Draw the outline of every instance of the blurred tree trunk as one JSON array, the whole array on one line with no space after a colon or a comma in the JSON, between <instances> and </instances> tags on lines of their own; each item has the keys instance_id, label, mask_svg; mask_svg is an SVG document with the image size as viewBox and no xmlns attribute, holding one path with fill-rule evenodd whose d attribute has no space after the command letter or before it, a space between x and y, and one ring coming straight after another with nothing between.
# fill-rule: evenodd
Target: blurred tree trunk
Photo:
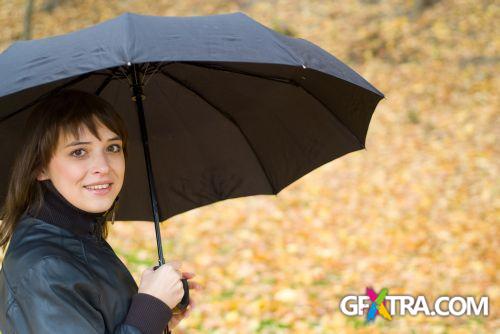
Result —
<instances>
[{"instance_id":1,"label":"blurred tree trunk","mask_svg":"<svg viewBox=\"0 0 500 334\"><path fill-rule=\"evenodd\" d=\"M439 2L441 0L414 0L413 7L410 13L410 17L412 18L416 18L420 16L421 15L423 11Z\"/></svg>"},{"instance_id":2,"label":"blurred tree trunk","mask_svg":"<svg viewBox=\"0 0 500 334\"><path fill-rule=\"evenodd\" d=\"M62 1L63 0L46 0L42 8L42 10L50 13L51 12L58 6L61 5Z\"/></svg>"},{"instance_id":3,"label":"blurred tree trunk","mask_svg":"<svg viewBox=\"0 0 500 334\"><path fill-rule=\"evenodd\" d=\"M24 19L24 28L23 32L22 39L26 40L31 39L32 29L32 16L33 12L34 0L27 0L26 5Z\"/></svg>"}]
</instances>

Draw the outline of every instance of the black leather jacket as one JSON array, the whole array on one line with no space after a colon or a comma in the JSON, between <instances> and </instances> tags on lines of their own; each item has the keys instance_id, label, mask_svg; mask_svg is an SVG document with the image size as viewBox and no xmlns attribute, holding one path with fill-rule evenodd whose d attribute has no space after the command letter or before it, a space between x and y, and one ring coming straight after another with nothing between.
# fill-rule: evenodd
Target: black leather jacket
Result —
<instances>
[{"instance_id":1,"label":"black leather jacket","mask_svg":"<svg viewBox=\"0 0 500 334\"><path fill-rule=\"evenodd\" d=\"M131 274L106 241L93 234L77 235L66 229L49 223L25 213L16 228L4 258L0 275L0 331L4 334L16 333L25 334L32 333L43 334L47 333L70 334L80 333L149 334L158 334L162 332L172 315L169 307L158 299L146 294L137 294L138 288Z\"/></svg>"}]
</instances>

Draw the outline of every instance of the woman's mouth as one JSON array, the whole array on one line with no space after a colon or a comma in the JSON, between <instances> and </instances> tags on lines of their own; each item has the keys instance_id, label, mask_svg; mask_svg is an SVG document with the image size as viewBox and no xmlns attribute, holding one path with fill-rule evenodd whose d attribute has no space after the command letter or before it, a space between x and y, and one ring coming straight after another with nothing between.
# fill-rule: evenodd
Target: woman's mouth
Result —
<instances>
[{"instance_id":1,"label":"woman's mouth","mask_svg":"<svg viewBox=\"0 0 500 334\"><path fill-rule=\"evenodd\" d=\"M85 189L89 190L92 194L99 195L104 195L110 192L111 191L112 183L107 183L103 184L87 186L84 186Z\"/></svg>"}]
</instances>

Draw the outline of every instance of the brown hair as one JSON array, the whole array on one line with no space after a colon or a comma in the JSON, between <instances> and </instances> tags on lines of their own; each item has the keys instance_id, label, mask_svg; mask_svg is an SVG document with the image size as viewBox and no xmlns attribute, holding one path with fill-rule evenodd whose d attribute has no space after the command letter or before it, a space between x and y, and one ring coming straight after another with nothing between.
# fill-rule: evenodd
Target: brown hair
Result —
<instances>
[{"instance_id":1,"label":"brown hair","mask_svg":"<svg viewBox=\"0 0 500 334\"><path fill-rule=\"evenodd\" d=\"M97 130L97 121L99 121L122 139L125 159L127 158L127 139L128 135L123 121L120 116L108 102L94 94L72 89L65 89L49 96L38 102L29 116L26 124L24 141L12 167L5 201L1 211L2 222L0 226L0 246L5 250L18 222L27 208L39 209L43 201L41 183L36 179L40 172L47 167L57 147L59 136L65 134L72 134L78 139L81 126L86 126L93 135L100 139ZM105 239L108 234L108 226L107 222L114 214L116 207L116 202L106 213L100 236Z\"/></svg>"}]
</instances>

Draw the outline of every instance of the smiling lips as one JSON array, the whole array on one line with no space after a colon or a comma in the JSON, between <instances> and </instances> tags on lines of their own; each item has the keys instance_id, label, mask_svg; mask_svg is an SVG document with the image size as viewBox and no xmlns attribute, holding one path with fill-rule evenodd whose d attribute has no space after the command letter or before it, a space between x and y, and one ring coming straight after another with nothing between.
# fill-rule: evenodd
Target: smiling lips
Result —
<instances>
[{"instance_id":1,"label":"smiling lips","mask_svg":"<svg viewBox=\"0 0 500 334\"><path fill-rule=\"evenodd\" d=\"M112 183L102 183L104 184L100 184L85 186L83 187L90 191L94 194L101 195L107 194L111 189L112 185Z\"/></svg>"},{"instance_id":2,"label":"smiling lips","mask_svg":"<svg viewBox=\"0 0 500 334\"><path fill-rule=\"evenodd\" d=\"M88 189L103 189L108 188L111 184L109 183L105 183L107 184L94 185L84 186Z\"/></svg>"}]
</instances>

